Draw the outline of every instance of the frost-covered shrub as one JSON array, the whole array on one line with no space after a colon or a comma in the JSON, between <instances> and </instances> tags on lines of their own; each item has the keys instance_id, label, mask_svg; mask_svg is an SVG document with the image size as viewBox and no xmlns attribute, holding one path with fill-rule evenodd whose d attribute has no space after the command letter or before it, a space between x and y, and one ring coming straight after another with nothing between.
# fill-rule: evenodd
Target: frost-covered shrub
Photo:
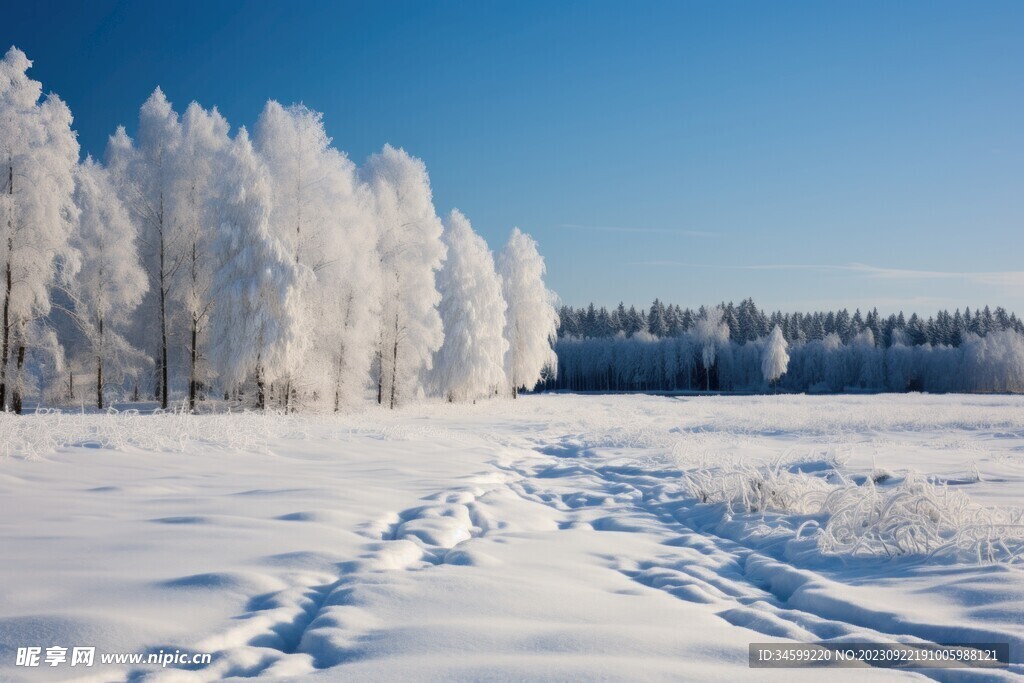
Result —
<instances>
[{"instance_id":1,"label":"frost-covered shrub","mask_svg":"<svg viewBox=\"0 0 1024 683\"><path fill-rule=\"evenodd\" d=\"M725 504L730 512L752 513L769 512L796 514L813 514L820 511L822 502L832 489L824 479L798 472L794 473L781 464L760 467L739 463L727 468L713 467L687 471L683 485L688 493L702 503L716 503Z\"/></svg>"},{"instance_id":2,"label":"frost-covered shrub","mask_svg":"<svg viewBox=\"0 0 1024 683\"><path fill-rule=\"evenodd\" d=\"M122 451L135 450L150 452L181 452L198 445L242 451L266 450L269 438L302 435L303 423L293 416L247 412L212 415L189 415L186 411L145 414L132 410L119 412L112 409L104 413L73 413L48 410L22 416L0 412L0 457L41 457L67 447L100 448Z\"/></svg>"},{"instance_id":3,"label":"frost-covered shrub","mask_svg":"<svg viewBox=\"0 0 1024 683\"><path fill-rule=\"evenodd\" d=\"M931 483L917 476L908 476L903 482L889 489L876 486L872 477L862 486L839 486L825 498L820 512L827 515L827 522L817 530L816 537L819 549L826 554L860 556L940 555L963 561L992 562L1012 562L1021 560L1024 553L1024 510L996 510L975 505L965 493Z\"/></svg>"},{"instance_id":4,"label":"frost-covered shrub","mask_svg":"<svg viewBox=\"0 0 1024 683\"><path fill-rule=\"evenodd\" d=\"M684 492L701 503L723 505L726 515L775 513L809 518L796 530L796 537L812 537L823 555L858 557L938 556L955 562L1008 563L1024 561L1024 510L986 508L973 503L967 494L913 475L890 487L883 486L893 475L877 469L859 485L835 469L829 478L801 472L790 463L756 466L740 462L722 466L700 467L686 472L683 482Z\"/></svg>"}]
</instances>

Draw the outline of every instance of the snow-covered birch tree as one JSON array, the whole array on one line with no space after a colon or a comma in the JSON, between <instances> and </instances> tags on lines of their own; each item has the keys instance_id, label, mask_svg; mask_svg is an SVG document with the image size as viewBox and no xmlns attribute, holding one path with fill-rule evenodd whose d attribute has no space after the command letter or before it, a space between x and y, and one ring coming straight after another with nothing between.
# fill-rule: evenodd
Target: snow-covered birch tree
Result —
<instances>
[{"instance_id":1,"label":"snow-covered birch tree","mask_svg":"<svg viewBox=\"0 0 1024 683\"><path fill-rule=\"evenodd\" d=\"M223 219L214 244L215 263L214 286L217 302L211 317L211 357L225 387L237 386L254 375L257 389L257 408L266 407L266 384L291 375L295 369L288 364L301 356L306 338L301 329L300 295L309 271L295 261L269 227L272 204L272 194L267 170L254 150L246 130L242 127L232 143L222 189L224 205Z\"/></svg>"},{"instance_id":2,"label":"snow-covered birch tree","mask_svg":"<svg viewBox=\"0 0 1024 683\"><path fill-rule=\"evenodd\" d=\"M205 385L213 378L202 369L207 341L207 324L214 302L212 294L213 263L211 257L212 246L221 213L217 188L226 167L226 154L230 143L228 123L215 108L209 111L192 101L181 119L181 140L175 160L175 207L178 218L178 232L183 250L183 266L179 272L181 283L171 291L175 300L182 306L188 325L188 410L194 410L200 385Z\"/></svg>"},{"instance_id":3,"label":"snow-covered birch tree","mask_svg":"<svg viewBox=\"0 0 1024 683\"><path fill-rule=\"evenodd\" d=\"M266 104L257 121L253 135L253 145L267 165L274 203L270 219L270 229L296 261L314 269L327 259L322 250L324 226L330 219L329 213L328 160L331 141L324 130L322 115L300 104L285 107L271 99Z\"/></svg>"},{"instance_id":4,"label":"snow-covered birch tree","mask_svg":"<svg viewBox=\"0 0 1024 683\"><path fill-rule=\"evenodd\" d=\"M504 334L506 306L499 277L496 272L493 257L482 237L474 232L468 219L456 209L451 211L446 221L443 240L447 250L447 256L438 278L441 296L440 313L444 330L444 342L434 362L433 377L436 391L450 401L464 401L494 395L504 384L504 357L508 347Z\"/></svg>"},{"instance_id":5,"label":"snow-covered birch tree","mask_svg":"<svg viewBox=\"0 0 1024 683\"><path fill-rule=\"evenodd\" d=\"M84 342L83 353L94 372L96 407L104 408L104 389L109 384L122 384L126 375L136 373L145 355L130 345L124 335L132 314L137 308L148 288L148 279L141 265L136 243L136 227L116 193L107 172L89 157L77 168L75 202L81 214L71 242L77 257L75 267L66 273L65 296L71 304L68 312Z\"/></svg>"},{"instance_id":6,"label":"snow-covered birch tree","mask_svg":"<svg viewBox=\"0 0 1024 683\"><path fill-rule=\"evenodd\" d=\"M766 382L775 383L788 370L789 356L787 351L788 345L780 326L775 325L764 346L762 354L762 374Z\"/></svg>"},{"instance_id":7,"label":"snow-covered birch tree","mask_svg":"<svg viewBox=\"0 0 1024 683\"><path fill-rule=\"evenodd\" d=\"M26 354L46 347L53 336L44 332L41 320L50 312L51 290L59 263L70 258L69 236L77 216L73 200L75 168L80 148L72 128L71 110L55 95L51 94L40 101L43 86L26 75L31 63L23 52L12 47L0 62L0 269L3 280L0 284L0 410L7 410L9 404L17 412L21 412Z\"/></svg>"},{"instance_id":8,"label":"snow-covered birch tree","mask_svg":"<svg viewBox=\"0 0 1024 683\"><path fill-rule=\"evenodd\" d=\"M366 389L374 341L374 313L378 307L379 262L375 253L376 237L369 192L358 178L354 163L332 146L324 127L322 115L300 104L286 107L269 100L256 124L254 145L268 165L274 204L269 227L298 264L308 267L314 276L301 294L303 312L309 321L303 325L312 334L305 356L296 362L297 376L287 379L283 398L290 403L293 396L333 396L335 409L350 403Z\"/></svg>"},{"instance_id":9,"label":"snow-covered birch tree","mask_svg":"<svg viewBox=\"0 0 1024 683\"><path fill-rule=\"evenodd\" d=\"M425 373L431 369L433 356L443 343L443 328L437 308L440 298L435 279L445 254L441 236L443 229L434 209L428 174L422 161L407 154L404 150L385 145L381 152L370 157L363 171L365 179L373 193L376 219L379 231L378 250L381 267L381 312L376 357L377 381L377 402L394 408L399 402L421 390Z\"/></svg>"},{"instance_id":10,"label":"snow-covered birch tree","mask_svg":"<svg viewBox=\"0 0 1024 683\"><path fill-rule=\"evenodd\" d=\"M706 389L710 391L711 371L715 363L719 349L728 344L730 331L727 323L723 322L724 311L720 305L705 310L703 315L698 318L694 326L694 334L701 351L701 359L706 377Z\"/></svg>"},{"instance_id":11,"label":"snow-covered birch tree","mask_svg":"<svg viewBox=\"0 0 1024 683\"><path fill-rule=\"evenodd\" d=\"M119 127L108 143L107 166L111 172L122 198L129 207L140 226L140 243L150 282L149 293L143 303L140 321L142 339L151 349L157 371L155 391L163 409L168 407L170 387L169 354L172 295L178 270L186 258L177 216L180 197L175 161L181 144L181 126L178 116L158 86L140 109L137 146L133 143L123 127Z\"/></svg>"},{"instance_id":12,"label":"snow-covered birch tree","mask_svg":"<svg viewBox=\"0 0 1024 683\"><path fill-rule=\"evenodd\" d=\"M507 385L514 399L521 388L532 389L540 380L545 370L557 373L557 358L552 347L557 335L558 316L554 306L556 297L544 284L545 264L533 238L514 227L508 242L498 258L498 271L501 277L507 310L504 336L509 345L505 358L505 370Z\"/></svg>"},{"instance_id":13,"label":"snow-covered birch tree","mask_svg":"<svg viewBox=\"0 0 1024 683\"><path fill-rule=\"evenodd\" d=\"M325 234L325 253L331 257L316 272L317 332L313 341L314 363L306 365L305 380L325 397L333 395L335 411L351 406L363 399L370 381L371 369L379 337L379 325L382 302L381 287L381 263L377 249L377 224L374 220L372 192L359 180L355 166L339 153L336 171L330 175L334 196L332 220ZM317 368L315 375L308 368Z\"/></svg>"}]
</instances>

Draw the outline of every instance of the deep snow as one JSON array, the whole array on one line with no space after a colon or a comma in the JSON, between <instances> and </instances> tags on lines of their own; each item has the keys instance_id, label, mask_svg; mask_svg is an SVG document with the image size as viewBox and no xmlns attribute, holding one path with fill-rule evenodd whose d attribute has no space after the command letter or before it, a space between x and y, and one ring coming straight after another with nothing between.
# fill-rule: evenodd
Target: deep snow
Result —
<instances>
[{"instance_id":1,"label":"deep snow","mask_svg":"<svg viewBox=\"0 0 1024 683\"><path fill-rule=\"evenodd\" d=\"M344 417L79 415L0 416L0 680L66 679L82 669L15 668L15 649L27 645L96 645L99 652L142 652L163 648L216 653L212 666L192 671L100 666L85 671L96 680L205 680L254 675L320 680L473 679L734 679L907 678L917 674L859 670L748 670L747 643L779 640L926 641L1009 641L1016 674L1024 672L1024 578L1020 522L1012 513L1024 490L1024 398L1002 396L680 397L544 395L466 405L434 403ZM890 542L830 546L817 536L844 497L911 495L915 480L928 495L913 502L923 519L884 528L895 536L935 520L930 552L892 553ZM946 519L978 527L967 541L940 525ZM977 529L982 529L997 552L977 561ZM968 679L947 670L930 670L931 678ZM935 507L934 495L954 498Z\"/></svg>"}]
</instances>

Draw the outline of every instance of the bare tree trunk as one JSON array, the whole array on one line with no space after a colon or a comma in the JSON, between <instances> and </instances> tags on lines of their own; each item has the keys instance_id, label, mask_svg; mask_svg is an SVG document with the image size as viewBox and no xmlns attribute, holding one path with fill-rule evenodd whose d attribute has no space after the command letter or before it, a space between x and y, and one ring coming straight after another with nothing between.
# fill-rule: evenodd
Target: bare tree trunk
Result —
<instances>
[{"instance_id":1,"label":"bare tree trunk","mask_svg":"<svg viewBox=\"0 0 1024 683\"><path fill-rule=\"evenodd\" d=\"M197 354L198 321L194 313L192 317L191 333L190 356L189 396L189 412L194 412L195 408L197 388L196 376Z\"/></svg>"},{"instance_id":2,"label":"bare tree trunk","mask_svg":"<svg viewBox=\"0 0 1024 683\"><path fill-rule=\"evenodd\" d=\"M104 407L103 400L103 365L102 356L97 356L97 406L101 411Z\"/></svg>"},{"instance_id":3,"label":"bare tree trunk","mask_svg":"<svg viewBox=\"0 0 1024 683\"><path fill-rule=\"evenodd\" d=\"M256 374L257 396L256 408L260 410L264 410L266 405L266 395L265 384L263 376L263 371L259 359L257 362Z\"/></svg>"},{"instance_id":4,"label":"bare tree trunk","mask_svg":"<svg viewBox=\"0 0 1024 683\"><path fill-rule=\"evenodd\" d=\"M383 397L383 381L384 373L382 349L380 345L378 345L377 357L378 363L377 399L378 405L382 405Z\"/></svg>"},{"instance_id":5,"label":"bare tree trunk","mask_svg":"<svg viewBox=\"0 0 1024 683\"><path fill-rule=\"evenodd\" d=\"M390 407L393 411L396 401L396 394L398 358L399 334L399 320L396 312L395 321L395 334L393 348L393 357L392 374L390 390Z\"/></svg>"},{"instance_id":6,"label":"bare tree trunk","mask_svg":"<svg viewBox=\"0 0 1024 683\"><path fill-rule=\"evenodd\" d=\"M7 370L10 348L10 301L13 283L12 276L11 260L13 252L13 220L9 212L7 222L9 234L7 245L7 256L5 260L5 290L2 323L2 350L0 350L0 411L7 411ZM13 164L9 157L8 164L8 195L12 197L11 202L13 206Z\"/></svg>"},{"instance_id":7,"label":"bare tree trunk","mask_svg":"<svg viewBox=\"0 0 1024 683\"><path fill-rule=\"evenodd\" d=\"M168 366L168 351L167 336L166 313L166 291L164 285L163 273L161 273L160 292L161 339L160 380L161 388L160 402L161 400L161 408L167 409L169 402L168 379L169 379ZM161 248L161 262L163 262L163 252Z\"/></svg>"},{"instance_id":8,"label":"bare tree trunk","mask_svg":"<svg viewBox=\"0 0 1024 683\"><path fill-rule=\"evenodd\" d=\"M98 324L99 338L99 352L97 355L97 408L101 410L104 408L103 385L103 320L101 317Z\"/></svg>"},{"instance_id":9,"label":"bare tree trunk","mask_svg":"<svg viewBox=\"0 0 1024 683\"><path fill-rule=\"evenodd\" d=\"M12 394L12 406L15 412L20 415L23 411L22 390L22 377L25 355L25 347L23 339L18 348L18 352L16 370L16 379Z\"/></svg>"},{"instance_id":10,"label":"bare tree trunk","mask_svg":"<svg viewBox=\"0 0 1024 683\"><path fill-rule=\"evenodd\" d=\"M516 385L515 376L515 369L516 365L515 352L516 351L512 350L512 359L509 365L509 373L511 377L510 381L511 387L512 398L515 399L517 398L518 390Z\"/></svg>"},{"instance_id":11,"label":"bare tree trunk","mask_svg":"<svg viewBox=\"0 0 1024 683\"><path fill-rule=\"evenodd\" d=\"M74 374L73 370L69 369L69 399L73 401L74 399Z\"/></svg>"},{"instance_id":12,"label":"bare tree trunk","mask_svg":"<svg viewBox=\"0 0 1024 683\"><path fill-rule=\"evenodd\" d=\"M192 291L191 302L192 311L191 320L190 362L189 379L189 413L194 412L195 408L197 389L197 370L198 350L197 345L198 339L199 309L198 276L198 251L197 247L198 233L198 222L194 226L191 244L191 261L190 274ZM196 208L196 189L194 180L190 192L190 198L194 211Z\"/></svg>"},{"instance_id":13,"label":"bare tree trunk","mask_svg":"<svg viewBox=\"0 0 1024 683\"><path fill-rule=\"evenodd\" d=\"M10 301L12 286L12 276L10 258L10 254L12 246L12 240L8 239L8 256L6 264L5 291L2 325L2 350L0 350L0 411L6 411L7 407L6 399L7 393L7 370L10 348Z\"/></svg>"},{"instance_id":14,"label":"bare tree trunk","mask_svg":"<svg viewBox=\"0 0 1024 683\"><path fill-rule=\"evenodd\" d=\"M336 386L334 402L334 413L340 412L340 394L343 380L344 360L344 345L342 345L342 349L339 355L336 376Z\"/></svg>"},{"instance_id":15,"label":"bare tree trunk","mask_svg":"<svg viewBox=\"0 0 1024 683\"><path fill-rule=\"evenodd\" d=\"M164 220L164 198L161 192L159 217L160 227L159 265L160 270L159 277L159 284L160 290L159 297L161 337L161 409L167 409L169 404L168 371L168 351L166 305L167 288L166 284L165 259L166 254L165 237L166 228Z\"/></svg>"}]
</instances>

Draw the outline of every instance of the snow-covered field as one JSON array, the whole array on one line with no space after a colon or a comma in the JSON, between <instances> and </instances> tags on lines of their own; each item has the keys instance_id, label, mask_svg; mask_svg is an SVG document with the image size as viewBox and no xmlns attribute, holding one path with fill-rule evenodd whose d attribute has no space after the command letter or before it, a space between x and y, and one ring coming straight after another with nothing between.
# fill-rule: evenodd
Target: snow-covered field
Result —
<instances>
[{"instance_id":1,"label":"snow-covered field","mask_svg":"<svg viewBox=\"0 0 1024 683\"><path fill-rule=\"evenodd\" d=\"M0 418L0 680L205 680L252 676L318 680L488 679L737 680L894 679L920 675L877 670L748 670L747 643L781 641L1010 642L1012 671L985 673L996 680L1024 672L1024 520L1015 511L1024 491L1024 397L959 395L687 397L541 395L469 405L429 404L341 417L118 415L51 414ZM98 652L190 651L215 653L211 666L189 670L144 666L16 667L18 646L96 646ZM927 676L949 680L975 679L980 673L930 670Z\"/></svg>"}]
</instances>

